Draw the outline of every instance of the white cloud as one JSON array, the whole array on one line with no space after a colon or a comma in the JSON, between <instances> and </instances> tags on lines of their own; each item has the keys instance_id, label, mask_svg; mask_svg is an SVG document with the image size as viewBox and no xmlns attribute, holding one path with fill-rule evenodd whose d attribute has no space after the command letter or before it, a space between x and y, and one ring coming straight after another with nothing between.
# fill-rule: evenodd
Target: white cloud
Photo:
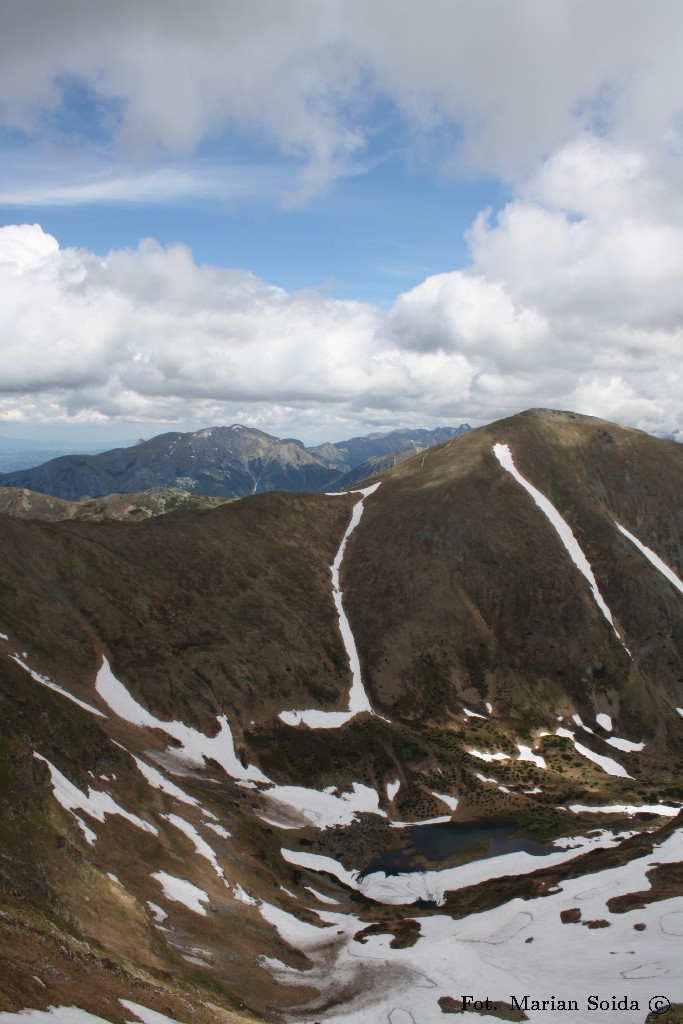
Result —
<instances>
[{"instance_id":1,"label":"white cloud","mask_svg":"<svg viewBox=\"0 0 683 1024\"><path fill-rule=\"evenodd\" d=\"M177 162L157 167L137 168L126 164L112 165L110 161L96 161L91 167L83 160L77 168L65 166L63 161L55 161L51 166L42 161L38 169L29 168L28 179L22 172L21 163L17 161L10 172L8 159L5 164L6 178L11 179L5 188L0 187L0 206L20 207L74 206L100 204L125 203L163 204L179 200L212 198L225 201L261 198L275 199L295 189L295 178L292 171L282 166L276 169L257 165L216 166L205 162L191 166Z\"/></svg>"},{"instance_id":2,"label":"white cloud","mask_svg":"<svg viewBox=\"0 0 683 1024\"><path fill-rule=\"evenodd\" d=\"M683 257L683 219L672 216L658 196L657 179L646 161L614 146L578 140L550 158L494 220L482 214L470 230L471 267L434 276L399 297L386 315L366 303L335 300L310 290L289 294L245 272L197 265L184 245L162 248L152 241L99 258L82 250L60 249L35 225L0 229L0 324L4 391L0 413L5 419L23 413L48 418L209 421L241 418L251 422L358 424L470 419L481 422L534 405L562 406L655 429L679 428L683 293L679 281ZM614 200L608 216L598 194L601 188Z\"/></svg>"},{"instance_id":3,"label":"white cloud","mask_svg":"<svg viewBox=\"0 0 683 1024\"><path fill-rule=\"evenodd\" d=\"M469 232L470 265L428 278L398 298L387 314L365 303L334 300L312 291L288 294L243 271L197 266L185 246L163 249L151 242L101 258L79 250L62 249L36 226L0 230L0 418L173 421L330 424L330 436L377 423L493 418L533 405L562 406L659 429L680 427L683 235L683 63L680 59L683 7L678 0L487 0L372 0L252 0L147 1L97 5L85 0L7 4L0 44L0 122L63 147L75 130L62 103L75 82L96 125L86 146L76 147L73 183L58 175L15 174L1 190L7 202L149 201L154 197L271 194L282 184L281 169L299 164L299 194L306 196L352 166L387 125L388 147L459 173L487 172L507 180L513 198L499 213L482 212ZM203 146L218 154L242 132L279 160L270 172L221 172L191 156Z\"/></svg>"},{"instance_id":4,"label":"white cloud","mask_svg":"<svg viewBox=\"0 0 683 1024\"><path fill-rule=\"evenodd\" d=\"M473 385L471 397L481 412L492 397L507 395L507 409L514 409L513 394L530 404L559 405L655 428L677 423L683 337L683 217L674 197L667 196L656 174L643 156L584 136L551 156L493 221L483 212L469 231L472 260L470 268L433 277L398 299L385 325L398 345L417 352L428 350L465 353L482 372ZM494 399L490 412L501 411Z\"/></svg>"},{"instance_id":5,"label":"white cloud","mask_svg":"<svg viewBox=\"0 0 683 1024\"><path fill-rule=\"evenodd\" d=\"M678 0L542 0L433 0L422 6L411 0L254 0L247 4L232 0L147 0L143 8L133 0L104 5L85 0L63 0L57 5L38 0L6 5L0 48L0 115L5 125L27 132L73 132L73 125L57 124L69 87L78 82L88 93L91 115L104 139L114 138L124 151L154 160L156 154L188 154L227 131L242 131L304 161L300 187L308 194L345 169L381 127L373 123L374 103L387 101L401 116L404 149L414 158L420 141L432 161L518 180L527 176L538 160L581 132L599 130L620 145L679 154L683 145L682 116L683 67L680 58L683 10Z\"/></svg>"}]
</instances>

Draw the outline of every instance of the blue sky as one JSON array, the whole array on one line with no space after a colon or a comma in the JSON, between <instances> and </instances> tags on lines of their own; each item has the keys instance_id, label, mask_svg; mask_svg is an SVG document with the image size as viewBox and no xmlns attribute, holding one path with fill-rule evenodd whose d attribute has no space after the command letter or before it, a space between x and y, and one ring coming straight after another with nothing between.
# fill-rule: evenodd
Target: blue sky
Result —
<instances>
[{"instance_id":1,"label":"blue sky","mask_svg":"<svg viewBox=\"0 0 683 1024\"><path fill-rule=\"evenodd\" d=\"M238 421L312 443L395 426L487 421L535 405L571 408L654 430L679 430L683 315L683 77L679 56L683 11L677 0L605 0L431 0L425 5L406 0L198 0L191 8L180 0L122 0L114 8L79 0L28 0L4 7L0 66L0 436L121 442L167 430Z\"/></svg>"},{"instance_id":2,"label":"blue sky","mask_svg":"<svg viewBox=\"0 0 683 1024\"><path fill-rule=\"evenodd\" d=\"M487 179L466 182L444 178L428 169L411 170L398 158L389 156L375 166L332 182L322 193L303 203L291 204L267 193L240 201L222 201L213 197L174 197L172 201L142 202L0 205L0 222L40 223L44 230L58 238L62 247L81 247L104 257L112 248L135 248L142 237L152 237L165 246L179 241L190 246L198 263L249 269L261 278L290 291L314 287L341 298L356 298L389 306L398 294L433 274L465 264L469 256L464 234L483 206L500 206L505 192L501 182ZM293 189L295 170L283 167L282 180L287 176ZM245 143L241 153L249 157Z\"/></svg>"}]
</instances>

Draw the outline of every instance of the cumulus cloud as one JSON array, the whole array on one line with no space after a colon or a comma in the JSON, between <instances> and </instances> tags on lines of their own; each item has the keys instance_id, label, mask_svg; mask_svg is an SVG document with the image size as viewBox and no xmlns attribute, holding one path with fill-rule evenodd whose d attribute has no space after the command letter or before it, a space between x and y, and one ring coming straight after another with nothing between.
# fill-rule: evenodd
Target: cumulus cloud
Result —
<instances>
[{"instance_id":1,"label":"cumulus cloud","mask_svg":"<svg viewBox=\"0 0 683 1024\"><path fill-rule=\"evenodd\" d=\"M642 155L604 141L580 137L549 158L522 188L520 197L510 202L493 220L485 211L478 217L469 234L472 261L468 269L432 277L398 299L384 326L400 348L464 353L483 370L471 393L503 394L517 380L528 380L536 404L559 405L655 428L677 424L683 332L683 219L680 206L661 189L657 175Z\"/></svg>"},{"instance_id":2,"label":"cumulus cloud","mask_svg":"<svg viewBox=\"0 0 683 1024\"><path fill-rule=\"evenodd\" d=\"M680 44L683 10L678 0L542 0L487 0L433 0L422 6L411 0L295 0L198 0L190 6L183 0L120 0L115 4L94 4L88 0L27 0L5 6L0 44L0 113L4 125L28 133L69 134L83 129L67 117L75 93L86 106L94 135L148 161L161 154L186 154L227 131L242 131L302 160L301 189L310 193L349 167L373 139L376 129L370 114L377 103L391 105L414 158L420 146L444 168L490 173L515 180L523 179L541 157L587 129L609 134L617 144L680 153L683 147Z\"/></svg>"},{"instance_id":3,"label":"cumulus cloud","mask_svg":"<svg viewBox=\"0 0 683 1024\"><path fill-rule=\"evenodd\" d=\"M683 334L683 221L659 197L656 175L642 157L608 143L581 138L549 158L496 218L482 213L470 230L471 264L465 269L432 276L400 296L386 314L367 303L336 300L310 290L291 294L262 282L248 272L195 265L191 251L180 244L164 249L152 241L102 257L71 249L62 250L36 226L0 229L0 336L3 340L3 415L16 417L18 409L42 405L48 416L151 420L232 419L237 408L254 422L301 422L301 409L320 422L368 423L468 419L480 422L535 405L571 408L654 429L680 428L680 363Z\"/></svg>"},{"instance_id":4,"label":"cumulus cloud","mask_svg":"<svg viewBox=\"0 0 683 1024\"><path fill-rule=\"evenodd\" d=\"M59 154L71 139L93 164L74 166L73 182L24 176L1 189L7 202L60 203L212 194L229 197L276 192L282 167L299 166L299 199L387 148L458 174L488 173L506 181L511 200L499 211L482 211L468 231L469 264L428 278L398 297L390 310L305 291L289 294L245 272L197 265L188 248L150 243L100 256L64 248L34 225L0 230L0 417L46 419L281 423L359 426L467 418L480 422L533 405L564 406L655 429L680 428L683 235L683 63L680 58L683 6L678 0L486 0L372 0L196 0L124 0L103 6L87 0L28 0L6 6L0 45L0 123L22 136L47 139ZM270 175L219 173L227 141L245 137L281 162ZM207 151L218 154L215 166L190 159ZM78 135L88 123L87 146Z\"/></svg>"}]
</instances>

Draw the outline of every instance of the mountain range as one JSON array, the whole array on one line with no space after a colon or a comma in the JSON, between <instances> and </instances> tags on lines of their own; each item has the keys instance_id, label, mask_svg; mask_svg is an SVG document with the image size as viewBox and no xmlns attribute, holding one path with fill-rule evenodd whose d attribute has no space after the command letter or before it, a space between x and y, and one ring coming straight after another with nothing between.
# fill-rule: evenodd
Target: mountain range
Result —
<instances>
[{"instance_id":1,"label":"mountain range","mask_svg":"<svg viewBox=\"0 0 683 1024\"><path fill-rule=\"evenodd\" d=\"M131 521L47 522L0 514L0 957L0 1011L79 1007L78 1024L122 1023L134 1013L147 1024L276 1021L298 1024L432 1024L479 1001L486 1017L511 1020L592 1022L611 1018L625 998L626 1021L645 1021L653 996L683 1003L680 953L683 917L683 455L680 445L595 418L537 409L449 438L343 493L261 493L221 505ZM35 1021L74 1024L56 1011Z\"/></svg>"},{"instance_id":2,"label":"mountain range","mask_svg":"<svg viewBox=\"0 0 683 1024\"><path fill-rule=\"evenodd\" d=\"M468 431L469 425L377 433L307 448L297 439L280 439L261 431L236 424L209 428L194 432L164 434L128 447L91 455L71 455L54 458L39 466L0 474L0 486L27 489L70 501L98 497L111 493L140 492L153 488L176 488L192 493L227 498L234 498L273 490L314 491L347 486L404 458Z\"/></svg>"}]
</instances>

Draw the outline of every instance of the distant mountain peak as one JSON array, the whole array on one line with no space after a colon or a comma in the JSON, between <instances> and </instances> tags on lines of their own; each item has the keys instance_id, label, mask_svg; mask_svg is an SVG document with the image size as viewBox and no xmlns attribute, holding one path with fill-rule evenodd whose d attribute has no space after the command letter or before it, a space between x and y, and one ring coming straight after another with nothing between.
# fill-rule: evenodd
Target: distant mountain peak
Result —
<instances>
[{"instance_id":1,"label":"distant mountain peak","mask_svg":"<svg viewBox=\"0 0 683 1024\"><path fill-rule=\"evenodd\" d=\"M422 430L400 430L353 438L335 445L328 443L308 448L297 438L279 438L256 428L236 423L229 426L217 425L186 433L168 432L130 446L93 455L61 456L34 468L0 474L0 486L24 488L70 501L98 497L112 493L136 493L155 488L180 488L198 495L232 498L273 490L314 492L360 479L355 469L368 460L419 447L429 447L469 430L468 425Z\"/></svg>"}]
</instances>

